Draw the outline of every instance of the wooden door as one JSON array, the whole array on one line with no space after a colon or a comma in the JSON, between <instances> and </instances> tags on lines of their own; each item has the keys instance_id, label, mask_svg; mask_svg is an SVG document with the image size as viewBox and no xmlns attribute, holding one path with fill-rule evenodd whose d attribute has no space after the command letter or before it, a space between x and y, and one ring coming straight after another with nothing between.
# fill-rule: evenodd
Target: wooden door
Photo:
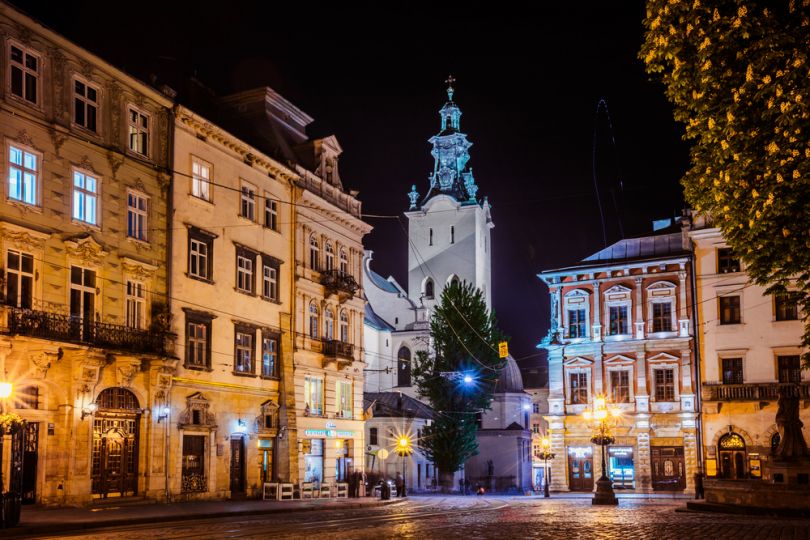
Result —
<instances>
[{"instance_id":1,"label":"wooden door","mask_svg":"<svg viewBox=\"0 0 810 540\"><path fill-rule=\"evenodd\" d=\"M231 495L238 494L243 494L245 491L245 472L244 468L245 450L244 439L241 437L231 439L231 466L230 487Z\"/></svg>"},{"instance_id":2,"label":"wooden door","mask_svg":"<svg viewBox=\"0 0 810 540\"><path fill-rule=\"evenodd\" d=\"M569 453L569 489L572 491L593 491L593 459L592 454L578 453Z\"/></svg>"},{"instance_id":3,"label":"wooden door","mask_svg":"<svg viewBox=\"0 0 810 540\"><path fill-rule=\"evenodd\" d=\"M686 483L684 454L683 447L658 447L652 446L651 451L652 481L654 491L679 491L685 489Z\"/></svg>"}]
</instances>

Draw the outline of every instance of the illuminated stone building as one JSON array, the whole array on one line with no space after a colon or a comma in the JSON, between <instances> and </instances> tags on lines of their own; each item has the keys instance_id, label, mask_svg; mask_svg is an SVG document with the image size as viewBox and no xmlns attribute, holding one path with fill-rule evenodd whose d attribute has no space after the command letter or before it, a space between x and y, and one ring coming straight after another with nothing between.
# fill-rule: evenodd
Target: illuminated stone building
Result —
<instances>
[{"instance_id":1,"label":"illuminated stone building","mask_svg":"<svg viewBox=\"0 0 810 540\"><path fill-rule=\"evenodd\" d=\"M623 412L614 431L616 441L609 449L608 472L616 488L640 491L692 491L697 459L696 365L693 353L694 333L691 284L692 262L689 239L684 230L667 229L645 237L622 240L569 267L541 272L538 276L548 286L551 297L551 330L541 346L549 351L548 420L555 459L551 462L551 490L592 491L601 472L600 447L591 443L592 430L582 415L596 395L603 395Z\"/></svg>"},{"instance_id":2,"label":"illuminated stone building","mask_svg":"<svg viewBox=\"0 0 810 540\"><path fill-rule=\"evenodd\" d=\"M0 65L0 132L2 136L3 195L0 201L0 254L3 298L0 373L15 385L5 409L27 419L22 497L26 503L81 504L96 498L162 494L166 478L164 429L154 411L163 403L176 365L167 323L167 191L169 187L171 100L8 6L0 2L0 28L3 56Z\"/></svg>"},{"instance_id":3,"label":"illuminated stone building","mask_svg":"<svg viewBox=\"0 0 810 540\"><path fill-rule=\"evenodd\" d=\"M800 368L800 356L804 351L801 342L803 330L801 310L797 307L795 294L768 295L762 287L751 283L744 264L727 245L719 229L703 216L696 216L689 234L694 246L698 321L700 332L699 350L701 362L702 430L704 469L708 477L739 478L760 478L772 450L779 445L779 437L775 420L779 387L798 385L799 394L805 405L810 397L810 376ZM800 417L806 428L810 425L810 410L805 406L800 408Z\"/></svg>"}]
</instances>

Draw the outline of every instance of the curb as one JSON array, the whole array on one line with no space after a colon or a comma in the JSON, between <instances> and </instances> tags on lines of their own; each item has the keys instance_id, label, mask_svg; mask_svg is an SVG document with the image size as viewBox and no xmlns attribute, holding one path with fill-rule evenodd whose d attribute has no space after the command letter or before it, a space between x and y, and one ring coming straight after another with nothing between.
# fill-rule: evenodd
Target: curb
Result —
<instances>
[{"instance_id":1,"label":"curb","mask_svg":"<svg viewBox=\"0 0 810 540\"><path fill-rule=\"evenodd\" d=\"M344 505L328 507L321 507L313 506L258 509L235 511L222 511L199 514L181 514L170 516L154 516L144 517L118 518L102 521L93 521L62 523L51 523L40 526L35 525L18 527L0 530L0 537L7 538L49 534L60 534L65 532L148 524L159 524L230 517L267 515L285 513L297 513L330 509L335 510L348 510L386 506L398 502L408 500L408 496L388 501L376 501L372 503L352 503Z\"/></svg>"},{"instance_id":2,"label":"curb","mask_svg":"<svg viewBox=\"0 0 810 540\"><path fill-rule=\"evenodd\" d=\"M744 515L753 515L772 516L802 518L810 518L810 509L772 508L768 508L706 502L693 502L686 502L686 508L677 511L686 512L723 513L727 514Z\"/></svg>"}]
</instances>

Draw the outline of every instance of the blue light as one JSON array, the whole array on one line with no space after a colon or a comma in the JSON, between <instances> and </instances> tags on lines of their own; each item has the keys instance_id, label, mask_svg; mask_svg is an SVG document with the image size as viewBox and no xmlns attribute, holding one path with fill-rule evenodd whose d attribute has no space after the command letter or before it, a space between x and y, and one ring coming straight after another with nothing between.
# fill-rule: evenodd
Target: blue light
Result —
<instances>
[{"instance_id":1,"label":"blue light","mask_svg":"<svg viewBox=\"0 0 810 540\"><path fill-rule=\"evenodd\" d=\"M470 384L473 383L474 379L471 375L465 375L463 378L463 382L466 384Z\"/></svg>"}]
</instances>

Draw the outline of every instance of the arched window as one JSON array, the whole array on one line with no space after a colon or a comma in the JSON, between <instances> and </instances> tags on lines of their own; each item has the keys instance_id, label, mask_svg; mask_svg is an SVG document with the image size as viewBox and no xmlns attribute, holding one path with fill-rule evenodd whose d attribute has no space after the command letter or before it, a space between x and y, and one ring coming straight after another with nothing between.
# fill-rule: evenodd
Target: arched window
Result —
<instances>
[{"instance_id":1,"label":"arched window","mask_svg":"<svg viewBox=\"0 0 810 540\"><path fill-rule=\"evenodd\" d=\"M345 248L341 248L339 254L339 269L342 274L348 274L348 260Z\"/></svg>"},{"instance_id":2,"label":"arched window","mask_svg":"<svg viewBox=\"0 0 810 540\"><path fill-rule=\"evenodd\" d=\"M771 451L772 452L770 453L775 454L777 449L779 446L781 442L781 435L777 432L772 435L770 442Z\"/></svg>"},{"instance_id":3,"label":"arched window","mask_svg":"<svg viewBox=\"0 0 810 540\"><path fill-rule=\"evenodd\" d=\"M319 244L317 238L313 233L310 238L310 268L314 270L319 270Z\"/></svg>"},{"instance_id":4,"label":"arched window","mask_svg":"<svg viewBox=\"0 0 810 540\"><path fill-rule=\"evenodd\" d=\"M448 286L456 286L456 287L460 286L461 282L458 276L454 274L452 275L451 275L447 282Z\"/></svg>"},{"instance_id":5,"label":"arched window","mask_svg":"<svg viewBox=\"0 0 810 540\"><path fill-rule=\"evenodd\" d=\"M311 338L316 339L319 337L319 328L320 324L319 313L319 308L314 300L310 302L309 309L309 332Z\"/></svg>"},{"instance_id":6,"label":"arched window","mask_svg":"<svg viewBox=\"0 0 810 540\"><path fill-rule=\"evenodd\" d=\"M333 312L330 308L326 308L324 312L325 324L325 331L324 335L325 339L330 340L334 339L334 316Z\"/></svg>"},{"instance_id":7,"label":"arched window","mask_svg":"<svg viewBox=\"0 0 810 540\"><path fill-rule=\"evenodd\" d=\"M326 256L325 266L326 272L334 270L334 259L335 259L333 246L332 246L331 242L327 242L324 249L325 251L325 258Z\"/></svg>"},{"instance_id":8,"label":"arched window","mask_svg":"<svg viewBox=\"0 0 810 540\"><path fill-rule=\"evenodd\" d=\"M434 299L434 283L432 278L427 278L424 284L424 297L428 299Z\"/></svg>"},{"instance_id":9,"label":"arched window","mask_svg":"<svg viewBox=\"0 0 810 540\"><path fill-rule=\"evenodd\" d=\"M344 310L340 310L339 321L340 341L347 343L349 340L349 330L348 313Z\"/></svg>"},{"instance_id":10,"label":"arched window","mask_svg":"<svg viewBox=\"0 0 810 540\"><path fill-rule=\"evenodd\" d=\"M411 352L406 346L402 346L399 350L397 357L398 357L397 368L397 386L411 386Z\"/></svg>"},{"instance_id":11,"label":"arched window","mask_svg":"<svg viewBox=\"0 0 810 540\"><path fill-rule=\"evenodd\" d=\"M104 390L97 396L96 403L99 410L118 410L135 411L140 412L139 403L136 396L130 391L121 387L112 387Z\"/></svg>"}]
</instances>

